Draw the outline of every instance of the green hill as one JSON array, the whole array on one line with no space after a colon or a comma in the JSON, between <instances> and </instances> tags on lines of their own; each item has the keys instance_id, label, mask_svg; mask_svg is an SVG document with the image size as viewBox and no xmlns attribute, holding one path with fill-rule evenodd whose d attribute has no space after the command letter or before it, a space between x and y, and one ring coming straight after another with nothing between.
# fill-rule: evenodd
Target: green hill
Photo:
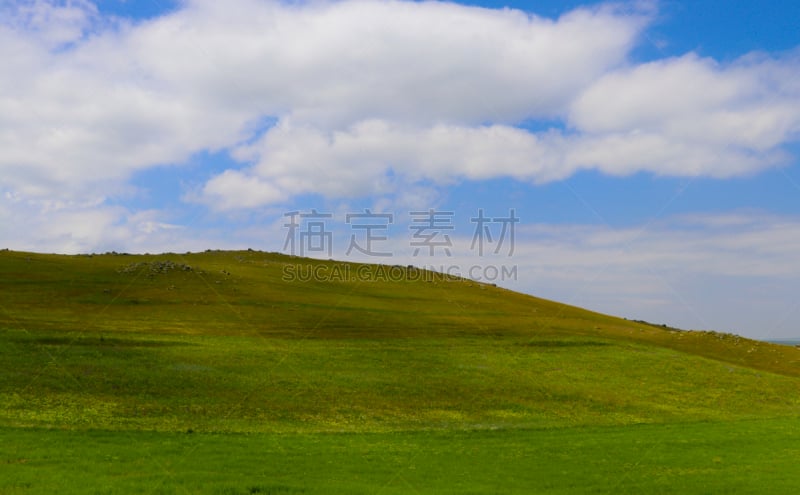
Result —
<instances>
[{"instance_id":1,"label":"green hill","mask_svg":"<svg viewBox=\"0 0 800 495\"><path fill-rule=\"evenodd\" d=\"M755 417L796 414L799 402L800 350L717 333L679 331L615 318L477 283L410 268L315 261L258 251L130 256L117 254L68 256L7 252L0 254L0 336L3 340L0 419L4 424L92 428L192 429L202 431L373 431L442 428L481 428L633 423Z\"/></svg>"},{"instance_id":2,"label":"green hill","mask_svg":"<svg viewBox=\"0 0 800 495\"><path fill-rule=\"evenodd\" d=\"M768 485L773 493L788 493L800 480L791 467L799 460L797 420L800 415L800 349L750 340L722 333L684 331L612 317L470 281L405 267L318 261L254 251L147 255L118 254L66 256L0 251L0 493L435 493L439 494L560 493L759 493Z\"/></svg>"}]
</instances>

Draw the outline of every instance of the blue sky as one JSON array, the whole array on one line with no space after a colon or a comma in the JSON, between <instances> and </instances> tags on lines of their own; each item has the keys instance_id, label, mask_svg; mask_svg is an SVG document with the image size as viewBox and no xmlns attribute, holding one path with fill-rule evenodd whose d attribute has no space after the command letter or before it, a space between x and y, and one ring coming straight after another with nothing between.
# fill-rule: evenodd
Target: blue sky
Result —
<instances>
[{"instance_id":1,"label":"blue sky","mask_svg":"<svg viewBox=\"0 0 800 495\"><path fill-rule=\"evenodd\" d=\"M800 2L649 1L425 2L362 0L281 3L268 0L80 1L0 2L0 186L0 245L14 249L64 253L116 251L155 252L247 247L282 252L287 234L285 212L318 210L330 214L334 258L443 267L501 266L515 269L515 277L495 282L513 289L617 315L690 328L723 330L766 339L800 336L800 102ZM410 210L452 211L451 255L413 256ZM513 210L518 218L513 255L478 255L469 248L480 209L499 219ZM354 230L345 216L365 211L394 214L381 245L394 255L388 258L345 253Z\"/></svg>"}]
</instances>

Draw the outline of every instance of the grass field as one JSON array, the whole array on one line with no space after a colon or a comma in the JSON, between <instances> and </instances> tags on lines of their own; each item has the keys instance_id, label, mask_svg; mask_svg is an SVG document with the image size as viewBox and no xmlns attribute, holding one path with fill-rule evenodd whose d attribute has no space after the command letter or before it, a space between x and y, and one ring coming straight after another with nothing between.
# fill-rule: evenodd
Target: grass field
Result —
<instances>
[{"instance_id":1,"label":"grass field","mask_svg":"<svg viewBox=\"0 0 800 495\"><path fill-rule=\"evenodd\" d=\"M433 275L408 267L381 267L306 260L275 254L244 251L187 254L62 256L0 251L0 493L437 493L452 494L561 493L794 493L800 474L794 467L800 459L800 349L713 332L688 332L607 316L465 280ZM287 280L300 266L360 274L357 279Z\"/></svg>"},{"instance_id":2,"label":"grass field","mask_svg":"<svg viewBox=\"0 0 800 495\"><path fill-rule=\"evenodd\" d=\"M3 459L1 493L37 493L158 494L189 493L244 494L518 494L541 493L693 493L794 494L800 481L798 467L800 436L795 420L760 420L752 421L574 428L340 434L208 434L0 429L5 441L0 448Z\"/></svg>"}]
</instances>

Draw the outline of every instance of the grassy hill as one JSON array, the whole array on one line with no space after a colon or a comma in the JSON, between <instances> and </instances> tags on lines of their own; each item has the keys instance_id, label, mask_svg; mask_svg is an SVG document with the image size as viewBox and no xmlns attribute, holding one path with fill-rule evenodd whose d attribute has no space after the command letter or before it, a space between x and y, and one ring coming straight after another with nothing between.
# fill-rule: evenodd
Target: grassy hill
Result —
<instances>
[{"instance_id":1,"label":"grassy hill","mask_svg":"<svg viewBox=\"0 0 800 495\"><path fill-rule=\"evenodd\" d=\"M107 483L132 482L122 493L137 492L140 482L158 487L149 493L189 492L208 470L194 476L152 474L166 463L158 442L177 442L184 461L203 451L185 433L221 448L244 449L241 434L257 435L259 448L287 454L283 462L295 463L299 444L315 463L348 459L351 474L362 473L364 483L301 485L290 475L277 484L251 484L250 493L378 493L417 493L428 493L425 476L405 487L400 481L413 479L406 469L418 457L404 450L410 443L483 454L461 461L428 460L463 481L463 469L505 458L495 470L531 468L520 458L546 430L569 445L579 435L598 435L596 428L612 428L625 439L618 460L603 466L611 477L621 462L634 463L643 450L626 443L647 423L653 428L708 424L723 444L730 439L728 427L753 433L738 437L741 445L778 438L795 438L785 433L800 415L800 349L754 341L723 333L682 331L616 318L470 281L415 269L311 260L255 251L146 255L118 254L67 256L0 251L0 435L7 438L0 457L17 477L5 479L0 468L0 493L33 493L49 485L26 470L33 457L55 477L110 467L103 458L77 469L51 460L59 457L35 442L48 442L92 456L110 444L145 449L152 466L138 466L139 477L129 478L124 469ZM477 476L471 485L451 493L532 493L523 486L500 486ZM561 464L584 463L611 446L600 442L572 452ZM760 466L754 459L742 458L740 465L710 466L715 481L728 484L741 465ZM499 440L520 450L517 457L493 456ZM247 493L247 487L222 481L214 493ZM538 457L560 473L557 450ZM631 492L645 489L627 469ZM572 492L568 475L552 489ZM400 463L406 477L386 474ZM237 470L214 471L224 481ZM429 493L448 493L443 482ZM341 442L355 442L362 447L340 447ZM797 450L788 450L787 459L798 459ZM660 451L659 442L643 452ZM624 492L626 483L611 485ZM383 446L375 454L373 440Z\"/></svg>"}]
</instances>

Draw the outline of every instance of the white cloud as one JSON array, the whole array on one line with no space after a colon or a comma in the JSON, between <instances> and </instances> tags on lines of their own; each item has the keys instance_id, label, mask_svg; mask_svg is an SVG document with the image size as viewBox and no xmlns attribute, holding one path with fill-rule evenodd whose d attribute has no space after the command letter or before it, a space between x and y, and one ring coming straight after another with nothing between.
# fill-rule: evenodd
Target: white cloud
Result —
<instances>
[{"instance_id":1,"label":"white cloud","mask_svg":"<svg viewBox=\"0 0 800 495\"><path fill-rule=\"evenodd\" d=\"M646 18L640 14L627 15L611 8L573 11L556 22L527 15L519 11L470 8L449 3L354 0L293 5L245 0L233 3L191 2L185 10L147 25L131 36L131 44L149 71L191 95L228 107L237 106L274 115L289 116L296 122L329 127L343 127L369 117L425 125L434 122L513 122L525 117L558 114L577 91L610 68L623 62Z\"/></svg>"},{"instance_id":2,"label":"white cloud","mask_svg":"<svg viewBox=\"0 0 800 495\"><path fill-rule=\"evenodd\" d=\"M738 213L691 215L670 217L642 228L575 225L529 225L520 230L513 260L519 267L519 280L504 284L518 290L611 314L693 329L710 329L730 331L759 338L797 337L800 327L796 323L800 307L795 296L800 287L800 261L796 254L800 248L800 218L753 212Z\"/></svg>"},{"instance_id":3,"label":"white cloud","mask_svg":"<svg viewBox=\"0 0 800 495\"><path fill-rule=\"evenodd\" d=\"M258 163L246 172L247 183L273 186L283 194L249 194L231 181L232 174L229 170L208 182L216 194L229 198L229 202L218 206L241 207L270 203L273 199L308 193L320 193L332 198L391 194L407 188L402 186L426 180L442 184L459 177L481 180L502 174L522 178L551 174L567 175L552 166L556 158L549 144L539 142L537 137L522 130L507 126L472 127L441 125L426 129L398 125L383 121L372 120L361 122L348 129L327 133L312 127L283 124L272 129L257 143L236 149L234 156L243 160L253 159ZM246 176L237 172L236 177Z\"/></svg>"},{"instance_id":4,"label":"white cloud","mask_svg":"<svg viewBox=\"0 0 800 495\"><path fill-rule=\"evenodd\" d=\"M594 226L575 226L567 227L547 225L528 226L524 233L526 239L535 239L530 248L537 251L530 256L540 261L531 264L558 271L566 260L580 272L599 267L615 272L635 267L640 270L650 267L668 273L717 276L794 278L800 276L800 260L794 255L800 247L800 219L752 213L717 215L692 215L673 217L644 228L615 228Z\"/></svg>"},{"instance_id":5,"label":"white cloud","mask_svg":"<svg viewBox=\"0 0 800 495\"><path fill-rule=\"evenodd\" d=\"M536 182L559 180L588 167L619 176L645 170L660 175L732 177L786 162L783 145L797 140L800 129L800 66L797 53L778 58L752 54L726 65L691 54L636 66L626 58L654 14L651 2L577 9L553 21L510 9L497 10L434 2L359 0L289 4L272 0L193 1L151 20L135 22L102 17L91 2L22 1L3 8L0 35L0 187L32 197L80 198L86 195L114 195L134 172L160 165L184 163L197 152L227 150L242 163L242 169L222 172L187 198L221 209L252 208L310 192L337 198L398 194L421 181L441 185L464 179L507 177ZM558 124L549 131L527 131L514 125L544 119ZM278 124L260 136L257 129L266 117Z\"/></svg>"},{"instance_id":6,"label":"white cloud","mask_svg":"<svg viewBox=\"0 0 800 495\"><path fill-rule=\"evenodd\" d=\"M9 193L0 197L0 247L16 250L73 254L114 251L139 253L150 252L165 252L200 251L212 246L222 249L247 247L238 239L233 239L224 232L215 232L211 229L199 229L173 221L171 213L152 209L135 211L124 207L104 204L102 197L89 201L42 200Z\"/></svg>"},{"instance_id":7,"label":"white cloud","mask_svg":"<svg viewBox=\"0 0 800 495\"><path fill-rule=\"evenodd\" d=\"M779 59L751 55L726 66L689 54L682 57L627 68L610 73L586 89L572 104L568 121L573 128L586 138L576 150L579 160L610 173L627 173L641 169L666 175L729 177L753 172L786 161L780 146L797 140L800 135L800 89L796 82L800 69L800 58L794 55Z\"/></svg>"},{"instance_id":8,"label":"white cloud","mask_svg":"<svg viewBox=\"0 0 800 495\"><path fill-rule=\"evenodd\" d=\"M51 2L38 0L26 0L15 2L4 2L0 7L0 16L3 20L2 24L19 28L30 33L47 46L56 48L68 43L72 43L81 39L86 31L97 18L97 10L94 4L87 0L75 0L64 2Z\"/></svg>"},{"instance_id":9,"label":"white cloud","mask_svg":"<svg viewBox=\"0 0 800 495\"><path fill-rule=\"evenodd\" d=\"M122 183L136 171L159 165L185 162L196 152L229 148L253 138L253 124L269 115L314 130L308 136L345 131L373 119L421 129L437 125L470 126L486 122L510 124L526 118L559 115L578 90L605 72L622 63L646 20L646 13L609 8L577 10L556 21L530 16L519 11L480 9L444 3L364 0L292 4L270 1L239 0L235 2L188 2L179 10L136 24L118 19L101 18L89 2L27 2L10 9L0 24L0 53L4 66L0 79L0 185L31 195L76 198L95 188ZM283 182L302 181L302 177L286 174ZM264 201L264 186L252 190ZM341 194L357 192L343 187Z\"/></svg>"},{"instance_id":10,"label":"white cloud","mask_svg":"<svg viewBox=\"0 0 800 495\"><path fill-rule=\"evenodd\" d=\"M199 200L206 202L213 208L223 210L239 207L253 207L277 202L287 197L270 184L256 177L248 176L236 171L228 170L206 183L199 196ZM197 195L190 195L187 199L198 199Z\"/></svg>"}]
</instances>

